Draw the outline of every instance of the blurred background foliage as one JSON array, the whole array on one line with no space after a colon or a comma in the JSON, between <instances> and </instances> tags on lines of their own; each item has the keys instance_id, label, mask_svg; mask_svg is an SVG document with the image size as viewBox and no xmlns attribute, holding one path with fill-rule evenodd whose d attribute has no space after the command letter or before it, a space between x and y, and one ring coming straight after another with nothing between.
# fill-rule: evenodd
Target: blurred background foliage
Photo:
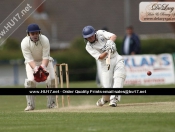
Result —
<instances>
[{"instance_id":1,"label":"blurred background foliage","mask_svg":"<svg viewBox=\"0 0 175 132\"><path fill-rule=\"evenodd\" d=\"M69 65L69 73L73 75L74 76L70 76L70 79L74 81L79 80L94 80L96 76L96 62L94 58L84 49L86 45L83 38L79 37L76 37L71 43L69 48L68 49L58 50L51 51L51 57L53 57L56 61L56 63L68 63ZM142 54L153 54L170 53L174 53L175 49L175 40L173 39L149 39L145 40L141 40L141 48ZM4 45L0 48L1 54L0 59L1 61L15 59L24 59L21 51L20 42L12 38L8 38L10 39L7 39ZM118 38L115 42L119 54L121 54L122 39Z\"/></svg>"}]
</instances>

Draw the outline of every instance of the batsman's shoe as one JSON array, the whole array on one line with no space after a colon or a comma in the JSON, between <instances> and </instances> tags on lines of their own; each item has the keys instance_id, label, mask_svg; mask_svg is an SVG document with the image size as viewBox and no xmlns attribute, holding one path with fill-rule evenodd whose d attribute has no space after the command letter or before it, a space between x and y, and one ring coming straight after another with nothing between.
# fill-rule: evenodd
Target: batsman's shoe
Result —
<instances>
[{"instance_id":1,"label":"batsman's shoe","mask_svg":"<svg viewBox=\"0 0 175 132\"><path fill-rule=\"evenodd\" d=\"M115 98L111 100L109 104L109 106L114 107L118 106L117 105L117 99Z\"/></svg>"},{"instance_id":2,"label":"batsman's shoe","mask_svg":"<svg viewBox=\"0 0 175 132\"><path fill-rule=\"evenodd\" d=\"M109 101L104 101L103 98L100 98L96 103L97 106L103 106L104 104L108 102Z\"/></svg>"},{"instance_id":3,"label":"batsman's shoe","mask_svg":"<svg viewBox=\"0 0 175 132\"><path fill-rule=\"evenodd\" d=\"M27 106L25 109L25 111L29 111L34 110L34 107L30 106Z\"/></svg>"}]
</instances>

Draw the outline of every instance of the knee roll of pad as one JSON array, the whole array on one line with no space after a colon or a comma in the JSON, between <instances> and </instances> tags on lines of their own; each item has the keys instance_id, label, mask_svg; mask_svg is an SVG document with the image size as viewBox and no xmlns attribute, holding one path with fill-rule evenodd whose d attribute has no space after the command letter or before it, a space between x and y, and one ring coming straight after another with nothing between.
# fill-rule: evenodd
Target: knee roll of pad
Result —
<instances>
[{"instance_id":1,"label":"knee roll of pad","mask_svg":"<svg viewBox=\"0 0 175 132\"><path fill-rule=\"evenodd\" d=\"M25 79L25 83L24 84L25 88L36 88L36 82L34 81L30 81L32 80Z\"/></svg>"},{"instance_id":2,"label":"knee roll of pad","mask_svg":"<svg viewBox=\"0 0 175 132\"><path fill-rule=\"evenodd\" d=\"M126 75L122 73L118 73L114 75L114 81L113 88L123 88L124 83L126 76Z\"/></svg>"},{"instance_id":3,"label":"knee roll of pad","mask_svg":"<svg viewBox=\"0 0 175 132\"><path fill-rule=\"evenodd\" d=\"M46 81L48 88L55 88L55 79L50 79L52 80L48 80L47 83Z\"/></svg>"}]
</instances>

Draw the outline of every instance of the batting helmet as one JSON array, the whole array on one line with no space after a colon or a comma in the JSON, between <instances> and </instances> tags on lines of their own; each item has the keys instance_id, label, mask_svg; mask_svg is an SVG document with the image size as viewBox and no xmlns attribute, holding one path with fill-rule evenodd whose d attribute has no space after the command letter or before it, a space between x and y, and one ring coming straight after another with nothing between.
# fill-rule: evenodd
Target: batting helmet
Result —
<instances>
[{"instance_id":1,"label":"batting helmet","mask_svg":"<svg viewBox=\"0 0 175 132\"><path fill-rule=\"evenodd\" d=\"M93 36L95 33L95 29L91 26L85 26L82 31L83 38L87 38Z\"/></svg>"},{"instance_id":2,"label":"batting helmet","mask_svg":"<svg viewBox=\"0 0 175 132\"><path fill-rule=\"evenodd\" d=\"M30 24L27 29L27 32L33 32L40 31L41 30L37 24Z\"/></svg>"}]
</instances>

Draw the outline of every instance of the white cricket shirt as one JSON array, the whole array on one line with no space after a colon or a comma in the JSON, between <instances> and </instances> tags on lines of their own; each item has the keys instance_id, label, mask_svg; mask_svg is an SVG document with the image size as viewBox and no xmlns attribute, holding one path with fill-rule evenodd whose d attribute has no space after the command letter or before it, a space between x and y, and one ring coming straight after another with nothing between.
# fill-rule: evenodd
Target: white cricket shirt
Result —
<instances>
[{"instance_id":1,"label":"white cricket shirt","mask_svg":"<svg viewBox=\"0 0 175 132\"><path fill-rule=\"evenodd\" d=\"M32 41L31 42L30 36L26 36L22 41L21 44L21 48L23 55L25 59L25 63L27 63L33 61L39 62L43 60L44 59L49 59L50 57L50 44L48 38L44 35L40 34L42 35L39 35L39 41L36 42L36 43Z\"/></svg>"},{"instance_id":2,"label":"white cricket shirt","mask_svg":"<svg viewBox=\"0 0 175 132\"><path fill-rule=\"evenodd\" d=\"M105 48L104 48L106 44L107 40L109 40L111 36L115 35L114 34L103 30L98 30L96 33L97 42L96 40L95 42L91 44L90 42L87 42L86 47L87 52L93 57L97 60L102 61L107 58L107 56L102 60L100 60L99 57L105 50ZM118 60L119 59L123 58L118 54L117 50L114 54L111 54L111 58L112 58L117 55L118 56Z\"/></svg>"}]
</instances>

